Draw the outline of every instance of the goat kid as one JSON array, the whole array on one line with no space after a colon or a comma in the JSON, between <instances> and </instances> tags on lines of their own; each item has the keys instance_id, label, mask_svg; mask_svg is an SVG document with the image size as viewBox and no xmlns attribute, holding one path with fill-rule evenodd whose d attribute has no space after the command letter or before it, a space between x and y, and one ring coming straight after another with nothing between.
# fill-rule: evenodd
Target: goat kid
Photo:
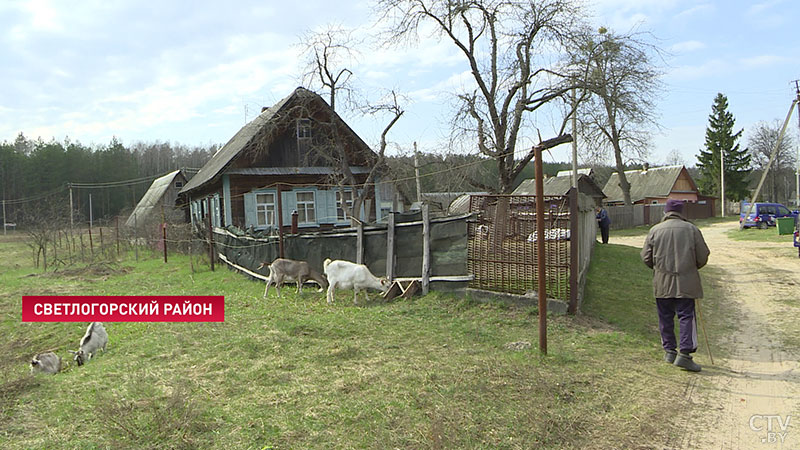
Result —
<instances>
[{"instance_id":1,"label":"goat kid","mask_svg":"<svg viewBox=\"0 0 800 450\"><path fill-rule=\"evenodd\" d=\"M62 364L62 358L52 352L46 352L44 353L40 353L34 356L30 363L31 367L31 373L36 373L36 372L55 375L61 370Z\"/></svg>"},{"instance_id":2,"label":"goat kid","mask_svg":"<svg viewBox=\"0 0 800 450\"><path fill-rule=\"evenodd\" d=\"M104 353L108 342L108 336L106 330L101 322L92 322L88 327L86 332L80 342L80 347L78 351L69 351L74 355L74 359L77 363L80 366L89 361L96 353L98 349L102 349Z\"/></svg>"},{"instance_id":3,"label":"goat kid","mask_svg":"<svg viewBox=\"0 0 800 450\"><path fill-rule=\"evenodd\" d=\"M384 278L378 278L373 275L365 265L342 260L334 260L326 259L324 263L324 271L329 283L327 294L327 303L331 304L335 297L335 288L354 289L354 304L357 304L357 295L360 290L364 290L364 296L368 302L369 298L366 289L370 288L385 292L390 288L390 283Z\"/></svg>"},{"instance_id":4,"label":"goat kid","mask_svg":"<svg viewBox=\"0 0 800 450\"><path fill-rule=\"evenodd\" d=\"M320 291L328 287L328 281L318 272L312 269L308 262L279 258L274 260L270 265L263 261L257 270L259 270L266 266L269 268L270 272L266 285L264 296L266 299L271 284L275 284L279 297L281 297L281 285L286 281L295 281L297 284L297 293L301 293L303 284L309 280L313 280L320 285Z\"/></svg>"}]
</instances>

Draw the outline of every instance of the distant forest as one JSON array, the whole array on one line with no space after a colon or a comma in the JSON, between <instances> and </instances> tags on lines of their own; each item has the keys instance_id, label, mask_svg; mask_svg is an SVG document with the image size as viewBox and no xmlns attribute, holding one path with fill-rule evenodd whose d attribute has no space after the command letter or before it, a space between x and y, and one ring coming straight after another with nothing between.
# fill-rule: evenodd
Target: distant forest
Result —
<instances>
[{"instance_id":1,"label":"distant forest","mask_svg":"<svg viewBox=\"0 0 800 450\"><path fill-rule=\"evenodd\" d=\"M141 198L155 178L178 169L186 169L189 178L205 164L218 149L218 145L195 147L166 142L136 142L127 146L115 139L107 145L86 145L68 140L62 142L54 141L32 140L20 133L14 141L0 143L0 194L5 201L8 222L24 222L25 208L36 208L44 202L61 202L66 206L69 200L69 184L81 184L73 189L73 204L83 222L89 219L89 195L92 195L92 215L94 220L108 219L120 214L128 214ZM497 188L497 165L486 157L473 155L427 153L419 155L421 190L425 192L495 192ZM416 190L413 155L388 157L388 173L383 179L394 180L404 201L410 203L416 200ZM544 164L544 174L554 177L558 171L571 169L570 163L556 163ZM610 176L613 168L599 166L594 168L596 181L602 187ZM535 176L532 163L517 178L517 184Z\"/></svg>"},{"instance_id":2,"label":"distant forest","mask_svg":"<svg viewBox=\"0 0 800 450\"><path fill-rule=\"evenodd\" d=\"M44 202L69 202L68 183L78 183L89 186L73 189L73 204L84 219L88 218L88 201L91 193L94 219L108 218L130 210L146 191L154 178L181 168L197 170L207 162L219 146L192 147L166 142L136 142L127 147L114 138L108 145L90 146L68 140L63 142L27 139L21 132L12 144L6 141L0 144L0 194L4 200L8 222L21 222L27 208L33 208ZM126 180L134 180L126 183L117 183Z\"/></svg>"}]
</instances>

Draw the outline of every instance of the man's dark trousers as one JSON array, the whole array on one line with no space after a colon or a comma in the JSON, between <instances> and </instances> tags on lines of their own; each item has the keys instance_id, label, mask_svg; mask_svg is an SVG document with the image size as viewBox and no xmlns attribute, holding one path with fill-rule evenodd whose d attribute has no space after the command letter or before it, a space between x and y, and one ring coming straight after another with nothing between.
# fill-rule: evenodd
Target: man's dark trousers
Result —
<instances>
[{"instance_id":1,"label":"man's dark trousers","mask_svg":"<svg viewBox=\"0 0 800 450\"><path fill-rule=\"evenodd\" d=\"M659 317L659 327L661 335L663 348L666 350L674 350L679 349L681 353L689 354L697 351L697 331L695 311L695 303L694 299L679 298L656 298ZM677 346L676 337L674 331L674 318L677 313L679 322L680 346Z\"/></svg>"}]
</instances>

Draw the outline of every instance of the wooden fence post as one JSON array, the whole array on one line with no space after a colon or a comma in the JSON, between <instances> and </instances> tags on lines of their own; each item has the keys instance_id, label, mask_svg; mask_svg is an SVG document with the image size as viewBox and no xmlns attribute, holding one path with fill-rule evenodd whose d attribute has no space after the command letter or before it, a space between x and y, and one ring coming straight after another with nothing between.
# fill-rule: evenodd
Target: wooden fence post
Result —
<instances>
[{"instance_id":1,"label":"wooden fence post","mask_svg":"<svg viewBox=\"0 0 800 450\"><path fill-rule=\"evenodd\" d=\"M210 196L207 200L207 208L208 230L209 249L210 263L211 271L214 272L214 250L213 231L213 227L211 217L211 201Z\"/></svg>"},{"instance_id":2,"label":"wooden fence post","mask_svg":"<svg viewBox=\"0 0 800 450\"><path fill-rule=\"evenodd\" d=\"M392 282L394 277L395 242L395 216L394 212L390 212L388 219L387 234L387 245L386 268L386 276L389 282Z\"/></svg>"},{"instance_id":3,"label":"wooden fence post","mask_svg":"<svg viewBox=\"0 0 800 450\"><path fill-rule=\"evenodd\" d=\"M121 256L120 255L119 236L119 217L117 214L116 218L115 227L115 237L116 243L117 257Z\"/></svg>"},{"instance_id":4,"label":"wooden fence post","mask_svg":"<svg viewBox=\"0 0 800 450\"><path fill-rule=\"evenodd\" d=\"M90 248L90 252L93 260L94 255L93 250L92 229L92 227L90 223L88 231L89 233Z\"/></svg>"},{"instance_id":5,"label":"wooden fence post","mask_svg":"<svg viewBox=\"0 0 800 450\"><path fill-rule=\"evenodd\" d=\"M357 230L356 261L357 264L363 264L363 241L364 237L363 232L363 223L359 221L357 224Z\"/></svg>"},{"instance_id":6,"label":"wooden fence post","mask_svg":"<svg viewBox=\"0 0 800 450\"><path fill-rule=\"evenodd\" d=\"M162 222L162 234L163 246L164 258L164 262L167 263L167 225L165 221L163 224Z\"/></svg>"},{"instance_id":7,"label":"wooden fence post","mask_svg":"<svg viewBox=\"0 0 800 450\"><path fill-rule=\"evenodd\" d=\"M422 267L422 294L423 296L428 294L429 287L430 267L431 262L430 259L430 219L429 204L423 204L422 207L423 233L423 244Z\"/></svg>"}]
</instances>

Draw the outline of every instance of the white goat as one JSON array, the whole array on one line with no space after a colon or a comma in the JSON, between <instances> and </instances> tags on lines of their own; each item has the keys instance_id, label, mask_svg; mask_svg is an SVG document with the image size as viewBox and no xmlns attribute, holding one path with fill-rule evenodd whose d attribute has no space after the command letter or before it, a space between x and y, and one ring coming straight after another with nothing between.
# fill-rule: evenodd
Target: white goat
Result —
<instances>
[{"instance_id":1,"label":"white goat","mask_svg":"<svg viewBox=\"0 0 800 450\"><path fill-rule=\"evenodd\" d=\"M37 372L54 375L61 370L62 362L61 357L52 352L47 352L43 353L40 353L34 356L30 363L31 367L31 373Z\"/></svg>"},{"instance_id":2,"label":"white goat","mask_svg":"<svg viewBox=\"0 0 800 450\"><path fill-rule=\"evenodd\" d=\"M77 363L80 366L89 361L96 353L98 349L102 349L105 353L106 346L108 342L108 336L102 322L92 322L88 327L86 332L80 342L80 347L78 351L69 351L74 355L74 359Z\"/></svg>"},{"instance_id":3,"label":"white goat","mask_svg":"<svg viewBox=\"0 0 800 450\"><path fill-rule=\"evenodd\" d=\"M365 265L342 260L331 261L330 259L326 259L324 263L324 271L329 283L327 294L327 304L333 303L336 288L349 289L354 289L354 304L357 304L357 296L359 291L363 289L365 298L369 301L369 298L366 289L371 288L385 292L390 288L390 283L384 278L378 278L373 275Z\"/></svg>"},{"instance_id":4,"label":"white goat","mask_svg":"<svg viewBox=\"0 0 800 450\"><path fill-rule=\"evenodd\" d=\"M259 270L266 266L269 268L270 272L266 285L264 296L266 299L271 284L274 284L278 292L279 297L281 297L281 285L286 281L296 281L297 285L297 293L302 292L302 285L308 280L313 280L320 285L321 290L328 287L328 282L320 273L311 268L307 262L281 258L277 258L270 264L264 262L256 269Z\"/></svg>"}]
</instances>

